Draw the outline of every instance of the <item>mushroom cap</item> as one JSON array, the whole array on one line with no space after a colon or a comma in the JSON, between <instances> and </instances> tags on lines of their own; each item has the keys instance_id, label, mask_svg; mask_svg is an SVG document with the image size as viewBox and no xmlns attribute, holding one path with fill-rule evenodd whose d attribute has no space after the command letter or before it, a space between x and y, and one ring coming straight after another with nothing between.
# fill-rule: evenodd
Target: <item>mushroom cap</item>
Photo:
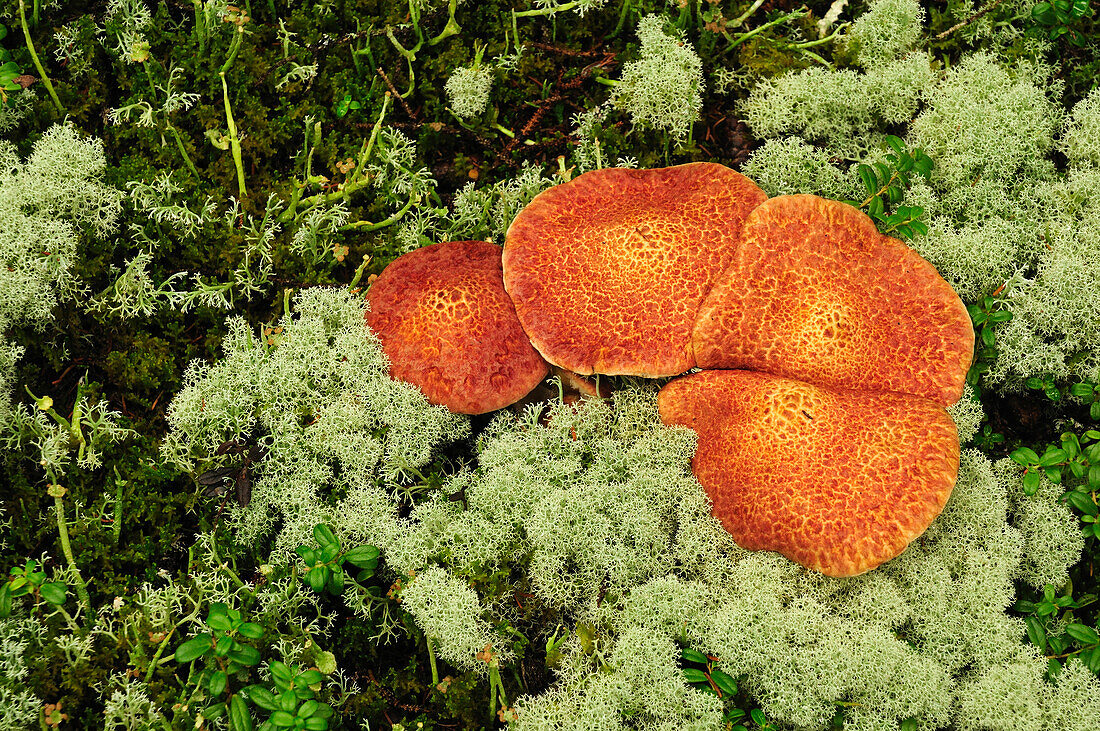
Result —
<instances>
[{"instance_id":1,"label":"mushroom cap","mask_svg":"<svg viewBox=\"0 0 1100 731\"><path fill-rule=\"evenodd\" d=\"M432 403L442 405L456 413L479 414L503 408L522 398L547 376L548 367L529 342L518 321L511 301L504 289L501 268L501 247L482 241L459 241L434 244L405 254L386 267L367 292L369 308L365 321L378 336L389 360L393 378L418 386Z\"/></svg>"},{"instance_id":2,"label":"mushroom cap","mask_svg":"<svg viewBox=\"0 0 1100 731\"><path fill-rule=\"evenodd\" d=\"M744 368L811 381L822 385L915 394L949 406L961 396L974 349L973 326L963 303L934 267L900 241L880 234L869 216L846 204L806 194L772 198L752 211L745 222L742 241L728 269L720 277L702 305L693 333L694 352L699 368Z\"/></svg>"},{"instance_id":3,"label":"mushroom cap","mask_svg":"<svg viewBox=\"0 0 1100 731\"><path fill-rule=\"evenodd\" d=\"M664 424L688 426L699 435L692 469L713 502L713 511L738 544L749 550L773 550L808 568L836 577L861 574L900 554L942 511L957 478L960 451L955 426L945 409L928 399L904 394L826 388L766 374L746 371L703 371L669 381L658 395L659 414Z\"/></svg>"},{"instance_id":4,"label":"mushroom cap","mask_svg":"<svg viewBox=\"0 0 1100 731\"><path fill-rule=\"evenodd\" d=\"M682 373L695 365L691 344L691 333L697 310L714 279L726 268L738 243L743 219L767 197L750 179L717 163L694 163L661 169L635 170L612 168L592 171L539 194L516 217L507 231L503 260L505 286L532 344L550 363L575 373L661 377Z\"/></svg>"}]
</instances>

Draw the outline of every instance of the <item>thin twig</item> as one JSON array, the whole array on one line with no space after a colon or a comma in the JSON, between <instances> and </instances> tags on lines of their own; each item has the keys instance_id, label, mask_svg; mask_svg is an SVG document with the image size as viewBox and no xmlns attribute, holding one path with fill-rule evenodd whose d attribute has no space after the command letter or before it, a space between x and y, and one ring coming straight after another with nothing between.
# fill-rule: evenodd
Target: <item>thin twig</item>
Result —
<instances>
[{"instance_id":1,"label":"thin twig","mask_svg":"<svg viewBox=\"0 0 1100 731\"><path fill-rule=\"evenodd\" d=\"M396 97L410 119L416 121L416 116L407 102L398 91L388 76L380 66L377 70L377 72L386 84L394 97Z\"/></svg>"},{"instance_id":2,"label":"thin twig","mask_svg":"<svg viewBox=\"0 0 1100 731\"><path fill-rule=\"evenodd\" d=\"M933 40L938 41L942 40L960 29L972 23L997 7L1003 0L994 0L992 3L977 12L964 21L959 23L943 32L935 36Z\"/></svg>"}]
</instances>

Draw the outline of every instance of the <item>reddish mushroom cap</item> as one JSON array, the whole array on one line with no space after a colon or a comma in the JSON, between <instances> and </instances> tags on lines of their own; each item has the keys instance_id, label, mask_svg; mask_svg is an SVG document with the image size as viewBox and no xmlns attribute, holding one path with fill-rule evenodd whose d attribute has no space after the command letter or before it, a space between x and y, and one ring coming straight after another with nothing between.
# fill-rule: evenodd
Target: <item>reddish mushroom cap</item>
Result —
<instances>
[{"instance_id":1,"label":"reddish mushroom cap","mask_svg":"<svg viewBox=\"0 0 1100 731\"><path fill-rule=\"evenodd\" d=\"M586 173L573 180L543 192L518 214L508 230L503 259L505 285L522 324L535 348L552 364L580 374L635 375L653 377L675 375L695 366L690 336L698 308L714 279L726 268L738 243L744 217L767 197L750 179L714 163L694 163L656 170L603 169Z\"/></svg>"},{"instance_id":2,"label":"reddish mushroom cap","mask_svg":"<svg viewBox=\"0 0 1100 731\"><path fill-rule=\"evenodd\" d=\"M916 394L949 406L960 398L973 353L974 331L963 303L934 267L901 242L880 234L871 219L853 206L808 195L774 197L755 209L747 218L738 251L701 306L693 335L694 354L700 368L747 368L833 386Z\"/></svg>"},{"instance_id":3,"label":"reddish mushroom cap","mask_svg":"<svg viewBox=\"0 0 1100 731\"><path fill-rule=\"evenodd\" d=\"M377 334L390 361L392 377L418 386L432 403L443 405L455 413L478 414L503 408L522 398L547 376L548 366L530 344L516 317L515 310L503 286L500 247L481 241L463 241L434 244L411 252L393 261L374 282L367 293L367 324Z\"/></svg>"},{"instance_id":4,"label":"reddish mushroom cap","mask_svg":"<svg viewBox=\"0 0 1100 731\"><path fill-rule=\"evenodd\" d=\"M926 399L904 394L862 392L818 387L798 381L747 371L703 371L673 380L658 393L659 414L664 424L687 426L698 433L698 447L692 464L694 473L712 500L714 513L740 546L752 550L773 550L806 567L834 577L861 574L900 554L939 515L953 488L959 465L959 445L954 424L944 408Z\"/></svg>"}]
</instances>

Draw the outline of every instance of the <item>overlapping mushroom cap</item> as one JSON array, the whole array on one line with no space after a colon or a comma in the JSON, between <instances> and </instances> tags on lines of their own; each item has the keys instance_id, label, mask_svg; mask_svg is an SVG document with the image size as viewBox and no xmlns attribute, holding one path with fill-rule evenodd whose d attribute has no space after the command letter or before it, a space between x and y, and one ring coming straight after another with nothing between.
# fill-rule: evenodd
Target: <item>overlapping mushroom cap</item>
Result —
<instances>
[{"instance_id":1,"label":"overlapping mushroom cap","mask_svg":"<svg viewBox=\"0 0 1100 731\"><path fill-rule=\"evenodd\" d=\"M700 368L746 368L832 386L916 394L949 406L960 398L973 352L973 326L959 297L928 262L899 241L880 234L870 218L852 206L810 195L774 197L756 208L745 222L742 241L732 262L702 304L693 334L694 355Z\"/></svg>"},{"instance_id":2,"label":"overlapping mushroom cap","mask_svg":"<svg viewBox=\"0 0 1100 731\"><path fill-rule=\"evenodd\" d=\"M601 169L543 192L518 214L508 230L503 259L505 285L522 324L535 348L552 364L580 374L667 376L684 372L695 365L690 338L697 310L715 278L727 267L739 242L743 219L767 197L751 180L719 164L694 163L656 170Z\"/></svg>"},{"instance_id":3,"label":"overlapping mushroom cap","mask_svg":"<svg viewBox=\"0 0 1100 731\"><path fill-rule=\"evenodd\" d=\"M548 367L529 342L516 317L515 310L503 286L500 247L481 240L438 243L407 253L392 262L367 291L367 323L378 336L390 361L392 377L418 386L432 403L443 405L455 413L478 414L500 409L519 400L547 376Z\"/></svg>"},{"instance_id":4,"label":"overlapping mushroom cap","mask_svg":"<svg viewBox=\"0 0 1100 731\"><path fill-rule=\"evenodd\" d=\"M926 399L908 395L827 388L762 373L743 371L703 371L670 381L658 395L659 412L664 424L688 426L698 433L698 447L692 464L694 473L712 500L714 513L740 546L753 550L775 550L802 565L834 577L860 574L899 554L939 515L954 486L959 465L959 444L954 423L942 407Z\"/></svg>"}]
</instances>

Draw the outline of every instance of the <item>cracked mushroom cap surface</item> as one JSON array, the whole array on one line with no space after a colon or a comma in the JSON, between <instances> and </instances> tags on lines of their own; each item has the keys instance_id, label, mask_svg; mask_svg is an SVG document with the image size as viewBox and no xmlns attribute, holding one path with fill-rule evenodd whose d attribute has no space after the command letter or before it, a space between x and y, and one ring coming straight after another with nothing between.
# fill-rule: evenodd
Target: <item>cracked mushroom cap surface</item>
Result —
<instances>
[{"instance_id":1,"label":"cracked mushroom cap surface","mask_svg":"<svg viewBox=\"0 0 1100 731\"><path fill-rule=\"evenodd\" d=\"M367 291L367 324L376 333L391 364L391 376L419 387L433 404L443 405L455 413L478 414L503 408L521 399L548 375L548 366L532 347L517 318L511 301L504 289L501 268L501 247L482 241L459 241L434 244L403 255L388 265Z\"/></svg>"},{"instance_id":2,"label":"cracked mushroom cap surface","mask_svg":"<svg viewBox=\"0 0 1100 731\"><path fill-rule=\"evenodd\" d=\"M881 234L868 216L850 205L806 194L771 198L748 215L738 251L701 306L693 334L694 352L699 368L745 368L805 380L821 385L915 394L949 406L961 397L974 346L973 326L963 303L934 267L900 241Z\"/></svg>"},{"instance_id":3,"label":"cracked mushroom cap surface","mask_svg":"<svg viewBox=\"0 0 1100 731\"><path fill-rule=\"evenodd\" d=\"M610 168L588 172L539 194L516 216L507 233L503 259L505 286L516 307L517 314L534 347L552 364L582 375L601 374L658 377L680 374L696 365L690 339L698 308L714 280L729 264L740 239L742 224L749 212L766 199L766 194L749 179L717 163L693 163L663 169L637 170Z\"/></svg>"},{"instance_id":4,"label":"cracked mushroom cap surface","mask_svg":"<svg viewBox=\"0 0 1100 731\"><path fill-rule=\"evenodd\" d=\"M836 577L859 575L900 554L941 513L957 478L960 455L956 427L944 408L928 399L904 394L866 392L827 388L762 373L743 371L702 371L673 380L663 387L657 399L663 423L689 427L698 434L698 447L692 463L693 471L713 502L713 512L739 545L748 550L774 550L803 566Z\"/></svg>"}]
</instances>

